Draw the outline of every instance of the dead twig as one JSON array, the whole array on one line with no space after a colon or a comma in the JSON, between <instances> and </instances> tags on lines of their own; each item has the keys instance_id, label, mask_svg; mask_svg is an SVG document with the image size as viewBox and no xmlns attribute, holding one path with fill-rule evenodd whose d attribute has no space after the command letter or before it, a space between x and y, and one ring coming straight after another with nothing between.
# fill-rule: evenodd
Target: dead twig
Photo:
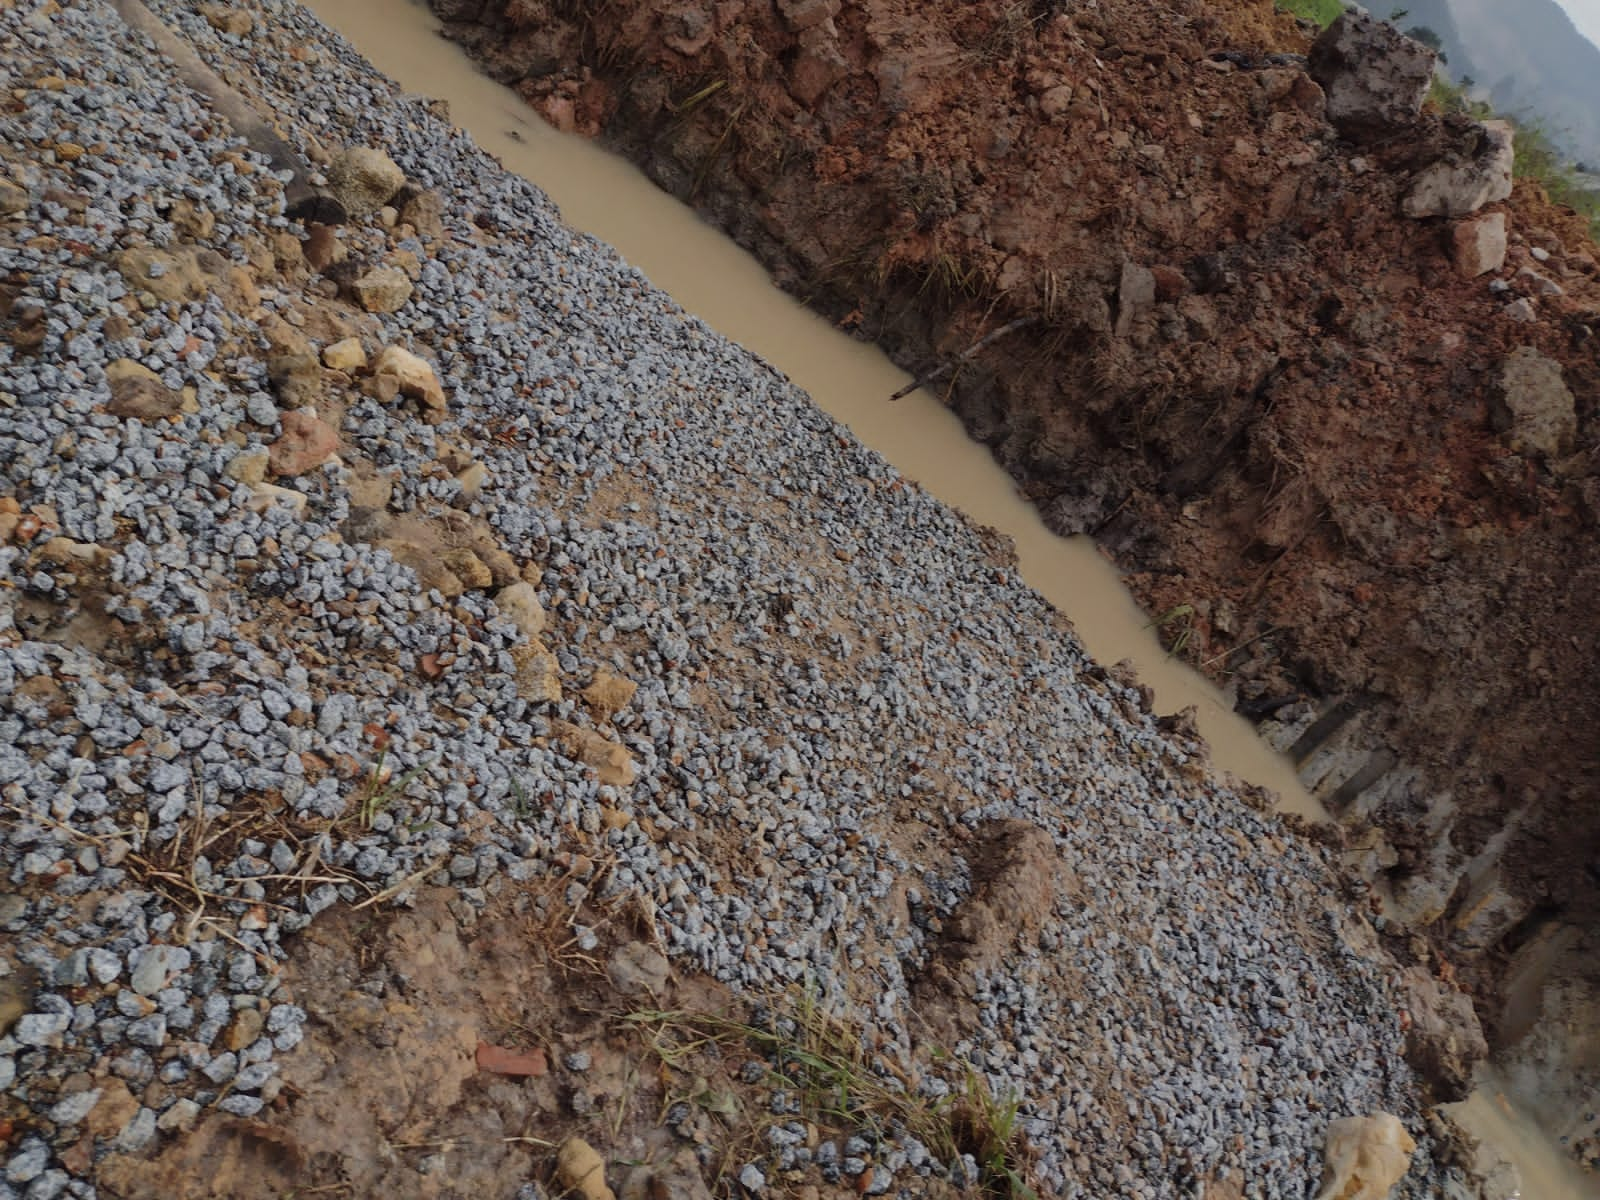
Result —
<instances>
[{"instance_id":1,"label":"dead twig","mask_svg":"<svg viewBox=\"0 0 1600 1200\"><path fill-rule=\"evenodd\" d=\"M914 379L908 384L889 397L890 402L898 401L916 390L944 377L965 364L990 345L1008 335L1038 322L1040 318L1035 314L1013 320L984 336L960 354L924 377Z\"/></svg>"}]
</instances>

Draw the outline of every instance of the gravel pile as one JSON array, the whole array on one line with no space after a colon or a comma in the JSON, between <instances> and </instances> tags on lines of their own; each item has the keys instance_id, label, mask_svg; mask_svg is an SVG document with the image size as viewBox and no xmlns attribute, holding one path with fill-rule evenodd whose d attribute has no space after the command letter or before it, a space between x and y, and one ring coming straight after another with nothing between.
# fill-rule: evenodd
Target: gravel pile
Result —
<instances>
[{"instance_id":1,"label":"gravel pile","mask_svg":"<svg viewBox=\"0 0 1600 1200\"><path fill-rule=\"evenodd\" d=\"M1323 858L1200 771L1193 746L1161 736L1132 693L1094 668L1058 617L1021 583L996 541L906 483L772 370L690 318L417 99L403 96L293 3L244 4L251 30L158 2L151 7L316 158L344 144L379 147L443 204L431 234L378 213L343 232L352 261L404 275L399 307L364 315L296 260L301 229L282 218L282 187L105 3L22 4L0 13L9 100L0 117L4 345L0 345L0 810L4 994L23 998L0 1038L0 1088L33 1122L0 1171L0 1197L93 1196L62 1160L97 1107L103 1063L138 1102L95 1128L94 1154L145 1150L210 1107L250 1117L275 1101L276 1056L296 1047L306 1014L274 993L291 935L332 905L399 902L420 883L454 884L467 906L554 869L575 873L569 898L634 892L681 963L760 994L809 979L905 1059L921 1046L918 986L976 894L1008 876L1016 822L1041 832L1054 857L1002 924L994 955L960 960L956 1051L1022 1104L1042 1182L1068 1196L1196 1196L1210 1178L1242 1179L1250 1196L1302 1196L1315 1183L1328 1119L1386 1108L1421 1131L1384 970L1345 946L1334 879ZM284 363L354 331L368 356L399 345L435 366L446 406L399 397L373 373ZM917 1194L924 1178L962 1173L912 1142L878 1158L872 1192ZM286 475L326 416L341 445ZM314 409L288 407L296 378L322 398ZM1425 1145L1407 1195L1430 1195Z\"/></svg>"}]
</instances>

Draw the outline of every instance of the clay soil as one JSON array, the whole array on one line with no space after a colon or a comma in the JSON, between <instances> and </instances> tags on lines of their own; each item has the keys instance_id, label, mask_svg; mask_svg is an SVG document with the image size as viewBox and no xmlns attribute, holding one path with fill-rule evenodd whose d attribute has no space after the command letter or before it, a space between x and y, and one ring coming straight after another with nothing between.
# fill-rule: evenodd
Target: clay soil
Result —
<instances>
[{"instance_id":1,"label":"clay soil","mask_svg":"<svg viewBox=\"0 0 1600 1200\"><path fill-rule=\"evenodd\" d=\"M1008 323L1021 322L936 385L1060 533L1092 532L1114 556L1151 612L1183 614L1167 631L1257 719L1322 716L1294 748L1303 758L1336 733L1345 749L1324 797L1356 826L1371 821L1388 843L1379 860L1396 887L1447 880L1431 932L1467 975L1487 981L1517 946L1553 919L1593 926L1600 913L1600 813L1595 780L1600 569L1590 549L1600 515L1596 251L1580 220L1523 182L1505 205L1514 239L1503 277L1528 264L1560 281L1563 296L1534 298L1536 321L1512 321L1502 296L1452 270L1448 222L1407 220L1397 204L1411 173L1469 134L1462 119L1430 114L1390 141L1352 147L1332 130L1302 64L1310 33L1264 0L1100 0L1092 5L1045 0L691 0L675 5L564 0L433 0L448 32L559 127L606 139L760 255L782 284L923 376ZM1520 345L1560 363L1580 420L1572 455L1553 461L1514 454L1493 420L1499 366ZM1508 824L1516 825L1501 862L1507 916L1486 935L1467 930L1465 864ZM1154 304L1119 302L1125 264L1154 272ZM1457 808L1441 861L1425 816L1444 793Z\"/></svg>"}]
</instances>

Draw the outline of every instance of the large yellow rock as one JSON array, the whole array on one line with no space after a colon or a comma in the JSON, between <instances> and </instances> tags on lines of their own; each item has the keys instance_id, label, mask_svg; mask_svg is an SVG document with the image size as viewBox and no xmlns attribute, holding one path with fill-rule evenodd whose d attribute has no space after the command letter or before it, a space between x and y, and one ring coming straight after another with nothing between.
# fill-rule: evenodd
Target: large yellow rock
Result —
<instances>
[{"instance_id":1,"label":"large yellow rock","mask_svg":"<svg viewBox=\"0 0 1600 1200\"><path fill-rule=\"evenodd\" d=\"M447 408L446 396L432 365L422 358L401 347L392 345L384 349L373 365L373 373L380 377L389 376L395 379L401 395L416 400L422 405L425 417L431 414L442 416Z\"/></svg>"},{"instance_id":2,"label":"large yellow rock","mask_svg":"<svg viewBox=\"0 0 1600 1200\"><path fill-rule=\"evenodd\" d=\"M559 1181L568 1192L588 1200L615 1200L613 1191L606 1183L603 1159L595 1149L582 1139L572 1137L562 1144L557 1154L556 1173Z\"/></svg>"},{"instance_id":3,"label":"large yellow rock","mask_svg":"<svg viewBox=\"0 0 1600 1200\"><path fill-rule=\"evenodd\" d=\"M1325 1151L1326 1158L1322 1190L1318 1193L1317 1200L1386 1200L1394 1186L1408 1171L1415 1143L1397 1117L1386 1112L1364 1117L1352 1117L1334 1121L1328 1129Z\"/></svg>"}]
</instances>

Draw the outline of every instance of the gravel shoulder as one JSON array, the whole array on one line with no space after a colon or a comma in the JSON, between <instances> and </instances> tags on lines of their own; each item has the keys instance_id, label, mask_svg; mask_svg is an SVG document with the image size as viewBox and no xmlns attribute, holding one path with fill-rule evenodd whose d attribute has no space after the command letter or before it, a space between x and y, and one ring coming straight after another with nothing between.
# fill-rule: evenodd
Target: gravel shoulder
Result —
<instances>
[{"instance_id":1,"label":"gravel shoulder","mask_svg":"<svg viewBox=\"0 0 1600 1200\"><path fill-rule=\"evenodd\" d=\"M569 231L532 185L504 173L423 98L402 96L294 4L151 7L321 171L346 178L347 207L382 188L382 165L342 148L382 149L409 182L346 226L307 229L283 216L284 186L106 3L5 7L0 347L0 921L1 1196L185 1194L226 1165L257 1185L531 1196L563 1170L550 1148L563 1127L613 1136L624 1157L717 1189L927 1194L1002 1186L973 1146L943 1160L902 1121L846 1107L831 1143L774 1079L790 1050L755 1055L760 1141L733 1145L711 1104L661 1117L652 1143L623 1082L584 1086L585 1061L649 1063L623 1020L662 1000L791 1034L816 1009L850 1033L860 1071L927 1105L979 1094L1019 1104L1002 1157L1042 1191L1071 1196L1302 1196L1316 1183L1331 1118L1395 1112L1420 1143L1400 1196L1438 1195L1445 1179L1404 1048L1394 970L1321 847L1210 777L1201 747L1159 729L1138 695L1086 659L1064 621L1019 581L1004 544L910 486L774 371L680 311L605 247ZM478 1042L562 1055L555 1077L486 1070ZM459 1122L484 1121L481 1154Z\"/></svg>"}]
</instances>

